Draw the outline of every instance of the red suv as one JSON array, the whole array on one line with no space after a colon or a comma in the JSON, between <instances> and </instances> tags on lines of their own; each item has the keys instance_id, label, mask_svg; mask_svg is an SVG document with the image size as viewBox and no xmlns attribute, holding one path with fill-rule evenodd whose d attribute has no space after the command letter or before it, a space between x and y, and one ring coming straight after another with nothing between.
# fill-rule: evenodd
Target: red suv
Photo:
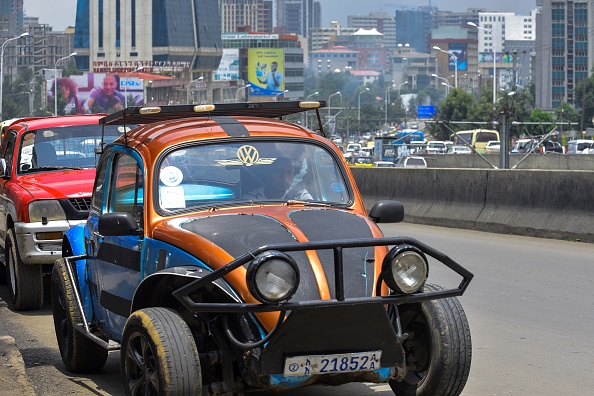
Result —
<instances>
[{"instance_id":1,"label":"red suv","mask_svg":"<svg viewBox=\"0 0 594 396\"><path fill-rule=\"evenodd\" d=\"M6 269L0 267L0 283L8 282L13 305L16 310L28 310L39 309L43 302L43 282L44 266L48 273L55 261L61 257L62 240L64 232L74 225L85 221L88 216L95 172L95 149L102 144L102 131L97 121L104 115L81 115L59 117L25 118L16 120L3 131L0 152L0 249L0 260ZM116 126L106 130L105 141L110 141L121 134Z\"/></svg>"}]
</instances>

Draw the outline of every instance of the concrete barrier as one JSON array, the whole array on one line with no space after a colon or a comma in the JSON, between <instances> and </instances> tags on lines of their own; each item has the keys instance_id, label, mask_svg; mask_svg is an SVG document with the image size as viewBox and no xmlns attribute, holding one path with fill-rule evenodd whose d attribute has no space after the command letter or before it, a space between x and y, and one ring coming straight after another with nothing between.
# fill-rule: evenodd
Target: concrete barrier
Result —
<instances>
[{"instance_id":1,"label":"concrete barrier","mask_svg":"<svg viewBox=\"0 0 594 396\"><path fill-rule=\"evenodd\" d=\"M548 238L572 240L594 243L594 171L519 170L471 169L438 169L434 168L418 169L394 168L351 168L368 210L379 199L392 199L402 201L405 207L405 221L415 223Z\"/></svg>"}]
</instances>

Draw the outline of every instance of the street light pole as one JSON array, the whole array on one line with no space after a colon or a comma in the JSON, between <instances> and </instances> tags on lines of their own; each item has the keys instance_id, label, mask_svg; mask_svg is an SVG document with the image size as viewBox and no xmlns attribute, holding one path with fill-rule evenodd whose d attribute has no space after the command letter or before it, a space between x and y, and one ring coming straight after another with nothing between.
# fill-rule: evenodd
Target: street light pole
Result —
<instances>
[{"instance_id":1,"label":"street light pole","mask_svg":"<svg viewBox=\"0 0 594 396\"><path fill-rule=\"evenodd\" d=\"M496 100L496 57L495 46L493 46L493 104L495 104ZM467 24L478 29L485 31L489 33L493 36L493 40L495 38L494 33L490 30L479 26L472 22L467 22Z\"/></svg>"},{"instance_id":2,"label":"street light pole","mask_svg":"<svg viewBox=\"0 0 594 396\"><path fill-rule=\"evenodd\" d=\"M446 86L446 98L449 94L449 88L452 86L448 84L449 83L443 82L440 84Z\"/></svg>"},{"instance_id":3,"label":"street light pole","mask_svg":"<svg viewBox=\"0 0 594 396\"><path fill-rule=\"evenodd\" d=\"M54 94L55 108L54 115L57 116L57 100L58 94L57 77L58 65L61 61L69 58L73 56L77 55L77 52L74 52L69 55L61 58L57 60L55 64L54 75Z\"/></svg>"},{"instance_id":4,"label":"street light pole","mask_svg":"<svg viewBox=\"0 0 594 396\"><path fill-rule=\"evenodd\" d=\"M458 79L457 75L458 69L458 60L456 54L453 52L444 50L437 46L434 46L433 49L441 52L449 54L454 59L455 75L454 73L455 80L455 84L454 85L456 89L458 86Z\"/></svg>"},{"instance_id":5,"label":"street light pole","mask_svg":"<svg viewBox=\"0 0 594 396\"><path fill-rule=\"evenodd\" d=\"M369 91L369 88L366 87L364 91L361 91L358 95L358 118L359 130L360 128L360 106L361 108L360 100L361 94L365 93L365 92Z\"/></svg>"},{"instance_id":6,"label":"street light pole","mask_svg":"<svg viewBox=\"0 0 594 396\"><path fill-rule=\"evenodd\" d=\"M281 96L285 97L284 96L285 93L289 92L289 90L285 90L281 92L280 92L275 95L274 101L278 101L278 97Z\"/></svg>"},{"instance_id":7,"label":"street light pole","mask_svg":"<svg viewBox=\"0 0 594 396\"><path fill-rule=\"evenodd\" d=\"M385 120L384 125L387 125L388 121L388 116L387 118L388 110L388 103L390 99L389 98L389 90L394 87L396 86L396 84L392 84L386 88L385 99Z\"/></svg>"},{"instance_id":8,"label":"street light pole","mask_svg":"<svg viewBox=\"0 0 594 396\"><path fill-rule=\"evenodd\" d=\"M30 33L26 32L16 37L11 38L4 41L1 48L0 61L0 121L4 120L3 119L2 104L3 92L2 87L3 89L3 57L5 46L10 42L14 40L16 40L22 37L29 35L29 34Z\"/></svg>"},{"instance_id":9,"label":"street light pole","mask_svg":"<svg viewBox=\"0 0 594 396\"><path fill-rule=\"evenodd\" d=\"M188 83L187 88L187 99L188 105L190 102L190 88L193 83L200 81L201 81L205 78L202 76L197 79L193 80L192 80ZM192 102L193 104L193 101Z\"/></svg>"},{"instance_id":10,"label":"street light pole","mask_svg":"<svg viewBox=\"0 0 594 396\"><path fill-rule=\"evenodd\" d=\"M238 88L237 87L236 94L236 101L240 102L238 101L242 98L239 95L240 91L244 89L249 89L247 88L251 87L251 84L246 84L245 86Z\"/></svg>"},{"instance_id":11,"label":"street light pole","mask_svg":"<svg viewBox=\"0 0 594 396\"><path fill-rule=\"evenodd\" d=\"M126 73L124 77L125 82L124 93L125 99L125 103L124 107L127 108L127 98L128 100L127 93L127 89L128 83L127 78L129 74L143 70L144 68L143 66L139 66L138 68L133 71Z\"/></svg>"}]
</instances>

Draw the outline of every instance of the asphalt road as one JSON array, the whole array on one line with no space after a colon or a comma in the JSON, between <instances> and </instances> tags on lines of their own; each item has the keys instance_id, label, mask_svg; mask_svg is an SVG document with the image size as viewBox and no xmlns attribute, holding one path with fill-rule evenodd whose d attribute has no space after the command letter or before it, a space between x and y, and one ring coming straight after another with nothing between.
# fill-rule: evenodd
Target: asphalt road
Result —
<instances>
[{"instance_id":1,"label":"asphalt road","mask_svg":"<svg viewBox=\"0 0 594 396\"><path fill-rule=\"evenodd\" d=\"M594 245L590 244L485 233L408 224L382 226L388 236L404 235L416 238L447 254L474 273L475 277L461 301L469 320L473 341L473 362L469 380L464 391L463 396L504 395L533 395L546 396L589 394L594 387L594 379L591 373L594 361ZM23 357L29 379L38 395L118 395L122 393L119 375L119 354L113 353L101 373L91 376L73 375L64 370L56 344L48 296L48 300L39 312L15 313L0 301L0 334L14 337ZM388 385L352 384L340 387L314 387L282 393L288 396L321 395L391 395ZM431 265L430 282L448 286L456 286L460 281L439 265ZM0 289L0 299L7 300L7 289L4 284Z\"/></svg>"}]
</instances>

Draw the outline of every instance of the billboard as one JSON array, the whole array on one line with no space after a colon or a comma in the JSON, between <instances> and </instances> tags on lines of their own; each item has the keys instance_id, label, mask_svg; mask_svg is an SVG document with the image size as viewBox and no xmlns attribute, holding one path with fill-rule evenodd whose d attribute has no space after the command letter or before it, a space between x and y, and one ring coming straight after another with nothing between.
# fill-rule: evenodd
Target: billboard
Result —
<instances>
[{"instance_id":1,"label":"billboard","mask_svg":"<svg viewBox=\"0 0 594 396\"><path fill-rule=\"evenodd\" d=\"M456 56L457 60L457 66L459 71L465 71L468 69L467 50L467 43L450 43L448 47L448 51L452 53ZM455 68L455 62L452 56L449 56L449 65L448 69L452 72Z\"/></svg>"},{"instance_id":2,"label":"billboard","mask_svg":"<svg viewBox=\"0 0 594 396\"><path fill-rule=\"evenodd\" d=\"M144 104L143 81L132 74L125 78L117 74L105 73L85 73L81 75L75 75L46 80L48 103L55 103L55 82L59 90L57 114L62 115L88 113L113 113L124 108L126 101L124 94L128 96L127 107Z\"/></svg>"},{"instance_id":3,"label":"billboard","mask_svg":"<svg viewBox=\"0 0 594 396\"><path fill-rule=\"evenodd\" d=\"M275 96L285 90L284 72L284 50L279 48L248 48L248 79L250 86L250 95L255 96Z\"/></svg>"},{"instance_id":4,"label":"billboard","mask_svg":"<svg viewBox=\"0 0 594 396\"><path fill-rule=\"evenodd\" d=\"M214 81L224 81L239 80L239 49L223 49L223 54L218 68L213 75Z\"/></svg>"}]
</instances>

